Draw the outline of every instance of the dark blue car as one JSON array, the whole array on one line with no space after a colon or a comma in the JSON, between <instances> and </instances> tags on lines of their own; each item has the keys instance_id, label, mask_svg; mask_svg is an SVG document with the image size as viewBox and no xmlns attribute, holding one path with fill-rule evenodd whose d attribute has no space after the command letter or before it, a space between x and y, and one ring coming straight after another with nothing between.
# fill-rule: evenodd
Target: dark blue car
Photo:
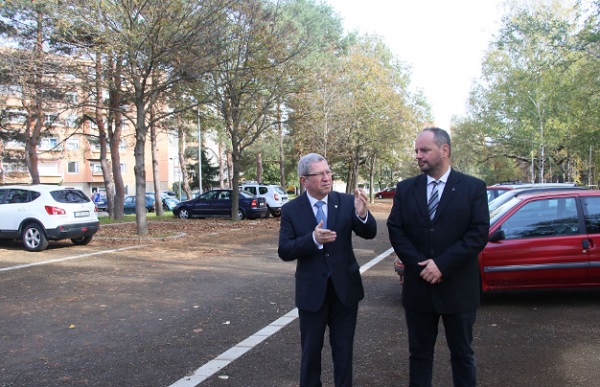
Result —
<instances>
[{"instance_id":1,"label":"dark blue car","mask_svg":"<svg viewBox=\"0 0 600 387\"><path fill-rule=\"evenodd\" d=\"M98 193L100 192L96 192L93 196L93 200L99 212L100 211L107 211L108 203L106 195L104 192Z\"/></svg>"},{"instance_id":2,"label":"dark blue car","mask_svg":"<svg viewBox=\"0 0 600 387\"><path fill-rule=\"evenodd\" d=\"M124 214L136 214L136 199L135 195L131 195L124 198ZM155 202L154 197L149 195L145 195L146 201L146 210L149 212L155 212Z\"/></svg>"},{"instance_id":3,"label":"dark blue car","mask_svg":"<svg viewBox=\"0 0 600 387\"><path fill-rule=\"evenodd\" d=\"M196 217L231 217L232 211L232 190L213 190L204 193L193 199L178 203L173 210L173 214L182 219L186 219ZM264 198L255 196L248 192L244 191L239 191L239 207L236 212L238 220L246 218L251 219L255 218L266 217L268 212L268 208Z\"/></svg>"}]
</instances>

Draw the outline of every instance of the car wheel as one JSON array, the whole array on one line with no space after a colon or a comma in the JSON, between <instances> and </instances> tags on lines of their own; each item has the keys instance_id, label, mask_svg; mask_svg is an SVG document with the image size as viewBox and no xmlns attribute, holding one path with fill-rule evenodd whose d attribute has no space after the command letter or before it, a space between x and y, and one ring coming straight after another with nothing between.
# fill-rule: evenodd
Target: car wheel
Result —
<instances>
[{"instance_id":1,"label":"car wheel","mask_svg":"<svg viewBox=\"0 0 600 387\"><path fill-rule=\"evenodd\" d=\"M239 208L237 212L237 220L243 220L245 218L245 214L242 208Z\"/></svg>"},{"instance_id":2,"label":"car wheel","mask_svg":"<svg viewBox=\"0 0 600 387\"><path fill-rule=\"evenodd\" d=\"M72 238L71 241L76 245L86 245L90 243L93 237L91 236L83 236L85 237L76 238Z\"/></svg>"},{"instance_id":3,"label":"car wheel","mask_svg":"<svg viewBox=\"0 0 600 387\"><path fill-rule=\"evenodd\" d=\"M269 207L269 213L274 217L280 217L281 215L281 208L273 208Z\"/></svg>"},{"instance_id":4,"label":"car wheel","mask_svg":"<svg viewBox=\"0 0 600 387\"><path fill-rule=\"evenodd\" d=\"M381 199L382 199L382 196L380 195L376 195L376 198Z\"/></svg>"},{"instance_id":5,"label":"car wheel","mask_svg":"<svg viewBox=\"0 0 600 387\"><path fill-rule=\"evenodd\" d=\"M44 233L43 228L39 225L34 223L25 227L22 236L22 240L24 245L27 250L32 251L41 251L45 249L48 245L48 241Z\"/></svg>"},{"instance_id":6,"label":"car wheel","mask_svg":"<svg viewBox=\"0 0 600 387\"><path fill-rule=\"evenodd\" d=\"M190 218L190 214L188 209L186 208L182 208L179 210L178 217L181 219L186 219Z\"/></svg>"}]
</instances>

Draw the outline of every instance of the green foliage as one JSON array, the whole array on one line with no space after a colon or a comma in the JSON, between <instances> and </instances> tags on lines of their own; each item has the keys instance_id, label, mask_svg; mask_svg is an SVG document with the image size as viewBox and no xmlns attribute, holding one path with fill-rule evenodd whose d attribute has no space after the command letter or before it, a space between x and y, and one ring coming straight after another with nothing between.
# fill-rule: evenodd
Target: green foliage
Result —
<instances>
[{"instance_id":1,"label":"green foliage","mask_svg":"<svg viewBox=\"0 0 600 387\"><path fill-rule=\"evenodd\" d=\"M508 179L517 179L527 181L571 181L586 184L597 184L598 178L593 172L598 166L598 150L594 148L600 121L598 100L600 85L600 62L589 54L593 47L593 39L582 41L594 35L590 22L580 23L580 9L557 2L547 1L532 7L516 6L503 18L503 25L494 43L487 52L483 65L483 79L472 89L468 119L456 124L455 132L461 139L463 148L476 151L466 159L465 152L460 152L462 159L457 161L460 166L470 165L472 171L490 182ZM591 16L588 20L598 20Z\"/></svg>"}]
</instances>

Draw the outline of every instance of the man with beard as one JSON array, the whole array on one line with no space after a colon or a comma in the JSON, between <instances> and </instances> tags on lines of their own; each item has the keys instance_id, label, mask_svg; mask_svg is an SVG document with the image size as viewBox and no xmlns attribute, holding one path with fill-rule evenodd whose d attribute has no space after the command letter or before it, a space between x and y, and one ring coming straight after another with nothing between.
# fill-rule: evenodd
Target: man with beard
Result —
<instances>
[{"instance_id":1,"label":"man with beard","mask_svg":"<svg viewBox=\"0 0 600 387\"><path fill-rule=\"evenodd\" d=\"M473 328L480 299L480 278L478 254L486 245L489 231L489 215L485 182L457 171L450 166L451 144L449 134L440 128L426 128L418 136L415 142L416 159L423 174L401 181L397 186L392 209L387 222L390 241L397 255L404 263L404 280L402 296L408 332L409 346L409 386L431 386L434 351L438 330L438 321L442 319L451 356L451 363L454 386L476 386L476 369L474 353L472 348Z\"/></svg>"}]
</instances>

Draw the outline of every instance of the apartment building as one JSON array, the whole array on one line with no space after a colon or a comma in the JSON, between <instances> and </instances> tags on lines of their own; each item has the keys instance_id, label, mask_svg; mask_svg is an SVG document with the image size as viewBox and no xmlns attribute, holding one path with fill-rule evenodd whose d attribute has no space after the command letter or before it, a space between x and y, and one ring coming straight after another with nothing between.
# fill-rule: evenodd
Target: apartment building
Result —
<instances>
[{"instance_id":1,"label":"apartment building","mask_svg":"<svg viewBox=\"0 0 600 387\"><path fill-rule=\"evenodd\" d=\"M105 190L100 162L100 149L98 128L91 120L81 121L84 110L80 102L84 99L90 107L90 96L75 85L67 92L56 93L61 97L53 103L44 102L44 131L37 148L39 174L41 183L67 185L77 187L90 195ZM0 184L31 184L31 178L25 162L25 142L14 139L0 137ZM159 133L158 138L158 154L159 186L161 190L171 190L174 182L181 179L181 171L177 158L177 140L167 133ZM6 131L14 130L24 132L27 114L23 101L27 102L20 87L1 87L0 92L0 109L5 112L2 124ZM135 194L134 158L135 130L132 122L125 121L119 146L121 162L120 166L126 193ZM146 143L145 161L146 175L146 190L154 192L150 143L150 138ZM66 83L78 85L73 76L65 75L61 79ZM109 163L111 149L107 150Z\"/></svg>"}]
</instances>

